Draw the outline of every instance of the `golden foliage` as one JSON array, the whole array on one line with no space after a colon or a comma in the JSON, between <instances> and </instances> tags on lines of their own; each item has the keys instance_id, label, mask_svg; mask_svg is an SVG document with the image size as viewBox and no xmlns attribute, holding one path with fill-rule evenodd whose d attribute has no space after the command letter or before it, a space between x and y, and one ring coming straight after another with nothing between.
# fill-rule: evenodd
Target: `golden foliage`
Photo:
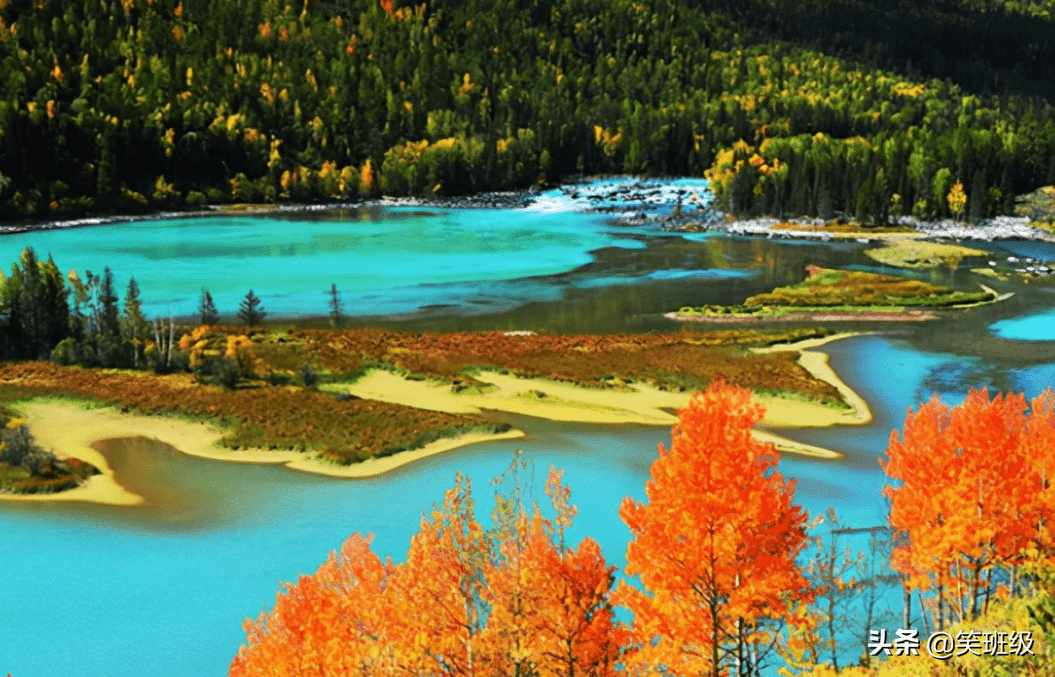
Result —
<instances>
[{"instance_id":1,"label":"golden foliage","mask_svg":"<svg viewBox=\"0 0 1055 677\"><path fill-rule=\"evenodd\" d=\"M374 178L373 171L370 159L367 159L363 164L360 170L359 180L361 185L365 191L371 191L374 186Z\"/></svg>"},{"instance_id":2,"label":"golden foliage","mask_svg":"<svg viewBox=\"0 0 1055 677\"><path fill-rule=\"evenodd\" d=\"M919 98L924 92L926 87L922 84L918 84L913 86L903 82L899 82L893 86L891 90L893 94L909 98Z\"/></svg>"},{"instance_id":3,"label":"golden foliage","mask_svg":"<svg viewBox=\"0 0 1055 677\"><path fill-rule=\"evenodd\" d=\"M967 196L964 191L962 183L958 180L952 187L946 197L947 202L950 210L956 218L960 218L967 201Z\"/></svg>"},{"instance_id":4,"label":"golden foliage","mask_svg":"<svg viewBox=\"0 0 1055 677\"><path fill-rule=\"evenodd\" d=\"M266 100L269 105L273 106L275 102L275 96L273 91L270 85L266 82L261 84L259 90L262 97Z\"/></svg>"}]
</instances>

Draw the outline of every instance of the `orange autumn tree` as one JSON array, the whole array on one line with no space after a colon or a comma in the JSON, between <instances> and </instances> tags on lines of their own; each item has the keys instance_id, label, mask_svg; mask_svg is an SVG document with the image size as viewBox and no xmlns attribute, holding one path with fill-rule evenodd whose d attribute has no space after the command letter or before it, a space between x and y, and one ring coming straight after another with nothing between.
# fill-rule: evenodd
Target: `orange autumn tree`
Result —
<instances>
[{"instance_id":1,"label":"orange autumn tree","mask_svg":"<svg viewBox=\"0 0 1055 677\"><path fill-rule=\"evenodd\" d=\"M547 489L557 514L555 521L543 517L537 504L527 510L517 484L511 497L499 497L493 529L486 529L476 520L470 482L459 475L441 505L421 520L421 529L412 539L405 564L382 563L369 549L369 540L356 534L312 576L305 576L281 593L273 610L246 624L247 639L231 666L230 676L342 675L454 675L528 674L546 677L573 675L608 677L617 659L617 627L608 597L614 574L591 539L584 539L576 550L565 546L564 532L575 512L557 471L551 471Z\"/></svg>"},{"instance_id":2,"label":"orange autumn tree","mask_svg":"<svg viewBox=\"0 0 1055 677\"><path fill-rule=\"evenodd\" d=\"M793 502L794 482L788 482L776 471L777 457L773 444L759 442L751 435L751 427L762 419L762 407L750 402L751 391L716 382L693 397L673 428L671 449L659 446L659 457L652 465L645 504L626 498L619 512L633 534L627 552L626 574L639 577L641 588L621 583L615 594L616 601L634 612L630 635L633 649L625 660L631 674L702 675L754 674L759 661L758 650L775 638L766 626L772 621L794 617L814 595L795 559L807 544L807 513Z\"/></svg>"},{"instance_id":3,"label":"orange autumn tree","mask_svg":"<svg viewBox=\"0 0 1055 677\"><path fill-rule=\"evenodd\" d=\"M526 508L515 472L512 496L497 496L493 530L485 531L475 518L469 482L459 478L455 488L449 492L443 508L422 521L421 530L412 540L406 564L396 574L392 588L406 614L402 616L405 626L397 634L404 642L398 654L422 657L408 673L438 675L532 674L542 677L610 675L616 658L616 624L608 598L614 570L606 564L596 543L587 537L574 551L564 542L564 531L575 514L557 471L552 470L546 487L557 516L554 521L543 517L538 505Z\"/></svg>"},{"instance_id":4,"label":"orange autumn tree","mask_svg":"<svg viewBox=\"0 0 1055 677\"><path fill-rule=\"evenodd\" d=\"M993 588L994 571L1001 569L1012 571L1023 561L1024 553L1052 543L1047 528L1053 518L1049 478L1054 470L1051 392L1033 400L1032 412L1027 416L1023 394L996 395L991 401L985 388L971 391L960 406L950 408L935 397L906 416L903 433L892 432L886 460L880 460L881 467L899 484L886 486L884 494L892 500L889 521L900 542L892 556L892 566L904 576L907 589L932 593L930 604L935 627L943 628L947 620L969 620L986 610Z\"/></svg>"},{"instance_id":5,"label":"orange autumn tree","mask_svg":"<svg viewBox=\"0 0 1055 677\"><path fill-rule=\"evenodd\" d=\"M262 614L256 621L246 620L244 626L247 636L246 644L240 648L230 667L229 676L297 675L301 677L319 677L333 675L369 675L384 672L391 667L391 654L380 649L389 645L389 632L393 626L392 609L386 599L387 582L393 571L391 563L383 563L370 549L371 538L355 534L343 544L339 555L334 552L312 576L301 576L297 583L285 585L272 610Z\"/></svg>"},{"instance_id":6,"label":"orange autumn tree","mask_svg":"<svg viewBox=\"0 0 1055 677\"><path fill-rule=\"evenodd\" d=\"M530 511L519 501L499 497L494 518L500 538L500 557L488 572L488 598L491 608L487 631L491 645L498 650L490 669L497 674L546 676L591 675L600 677L613 674L618 657L622 628L615 624L613 609L608 599L615 567L607 566L597 542L587 536L575 550L567 546L566 531L571 525L577 509L570 502L570 491L561 481L562 472L551 469L545 490L556 513L553 519L544 519L537 503ZM515 471L513 497L522 495Z\"/></svg>"},{"instance_id":7,"label":"orange autumn tree","mask_svg":"<svg viewBox=\"0 0 1055 677\"><path fill-rule=\"evenodd\" d=\"M1055 566L1055 393L1050 388L1031 400L1030 413L1022 438L1023 455L1028 459L1030 472L1028 479L1033 490L1030 508L1026 519L1031 526L1035 526L1035 539L1027 550L1030 559L1044 565ZM1012 574L1010 591L1014 592L1015 578Z\"/></svg>"},{"instance_id":8,"label":"orange autumn tree","mask_svg":"<svg viewBox=\"0 0 1055 677\"><path fill-rule=\"evenodd\" d=\"M443 506L434 508L429 518L422 517L420 531L412 537L406 563L398 568L391 586L391 603L400 610L399 626L394 635L394 653L401 657L402 673L471 677L482 673L488 659L488 649L480 639L487 619L485 570L496 546L476 519L470 481L458 473L454 489L447 491Z\"/></svg>"}]
</instances>

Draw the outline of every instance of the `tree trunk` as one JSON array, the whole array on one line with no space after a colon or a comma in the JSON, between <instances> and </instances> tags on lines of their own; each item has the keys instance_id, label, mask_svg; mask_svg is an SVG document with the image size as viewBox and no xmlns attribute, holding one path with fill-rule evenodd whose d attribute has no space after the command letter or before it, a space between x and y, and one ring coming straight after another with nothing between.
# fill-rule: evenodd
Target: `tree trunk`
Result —
<instances>
[{"instance_id":1,"label":"tree trunk","mask_svg":"<svg viewBox=\"0 0 1055 677\"><path fill-rule=\"evenodd\" d=\"M716 595L712 594L709 603L711 615L712 625L712 677L722 677L719 668L719 629L718 606Z\"/></svg>"},{"instance_id":2,"label":"tree trunk","mask_svg":"<svg viewBox=\"0 0 1055 677\"><path fill-rule=\"evenodd\" d=\"M906 586L903 587L904 593L904 604L902 626L903 629L907 629L911 628L911 605L912 595L911 590Z\"/></svg>"},{"instance_id":3,"label":"tree trunk","mask_svg":"<svg viewBox=\"0 0 1055 677\"><path fill-rule=\"evenodd\" d=\"M172 351L174 339L174 324L171 314L168 321L169 323L169 333L167 350L166 365L167 368L171 368Z\"/></svg>"},{"instance_id":4,"label":"tree trunk","mask_svg":"<svg viewBox=\"0 0 1055 677\"><path fill-rule=\"evenodd\" d=\"M940 631L944 630L944 592L943 577L941 573L939 573L939 577L937 607L937 629Z\"/></svg>"}]
</instances>

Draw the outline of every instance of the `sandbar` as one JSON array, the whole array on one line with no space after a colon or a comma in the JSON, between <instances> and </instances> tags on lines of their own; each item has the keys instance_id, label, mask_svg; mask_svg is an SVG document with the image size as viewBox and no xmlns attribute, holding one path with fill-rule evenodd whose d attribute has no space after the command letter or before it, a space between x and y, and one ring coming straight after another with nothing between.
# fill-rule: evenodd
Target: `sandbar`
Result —
<instances>
[{"instance_id":1,"label":"sandbar","mask_svg":"<svg viewBox=\"0 0 1055 677\"><path fill-rule=\"evenodd\" d=\"M427 456L471 444L487 441L508 439L523 436L523 431L515 430L499 433L469 433L435 441L421 448L346 466L329 463L312 458L309 452L255 449L233 450L220 447L221 432L205 423L170 417L125 413L109 407L87 408L79 403L50 400L31 401L19 407L37 443L62 458L77 457L100 469L101 473L72 490L48 494L0 494L0 500L60 500L93 502L114 505L135 505L143 503L144 499L121 485L103 455L90 445L100 440L129 437L144 437L160 441L188 455L219 461L282 464L297 470L335 477L367 477L380 474Z\"/></svg>"},{"instance_id":2,"label":"sandbar","mask_svg":"<svg viewBox=\"0 0 1055 677\"><path fill-rule=\"evenodd\" d=\"M351 478L363 478L381 475L394 469L433 455L476 443L521 438L526 435L523 431L514 429L501 433L468 433L454 437L439 439L420 448L401 452L387 456L373 458L347 465L339 465L303 455L299 459L285 464L290 468L334 477Z\"/></svg>"},{"instance_id":3,"label":"sandbar","mask_svg":"<svg viewBox=\"0 0 1055 677\"><path fill-rule=\"evenodd\" d=\"M866 332L844 332L825 337L805 340L793 343L773 345L752 350L759 353L766 353L786 351L800 351L799 364L814 376L830 384L837 389L853 411L840 411L826 407L822 407L833 415L826 419L805 419L801 416L809 412L790 410L791 414L796 417L772 422L778 417L775 412L772 418L768 416L764 423L777 427L828 427L834 425L867 425L875 419L866 401L846 384L830 365L830 359L826 353L809 350L840 340L852 337L870 335ZM796 404L794 400L777 400L786 404Z\"/></svg>"},{"instance_id":4,"label":"sandbar","mask_svg":"<svg viewBox=\"0 0 1055 677\"><path fill-rule=\"evenodd\" d=\"M645 383L631 383L626 390L587 388L541 378L524 378L489 370L479 371L474 377L495 387L482 392L466 390L455 394L448 383L426 380L412 380L385 370L370 370L355 382L327 384L324 388L360 397L450 413L475 414L488 410L519 414L556 421L600 424L623 423L670 426L678 419L669 411L685 407L693 393L666 391ZM837 425L865 425L873 420L867 403L842 382L828 364L827 354L806 350L859 333L843 333L828 337L769 347L765 351L802 350L799 363L812 374L836 387L851 406L847 411L804 400L762 395L754 397L767 408L760 428L827 427ZM841 458L839 452L791 441L769 432L755 431L758 438L774 442L779 450L821 458Z\"/></svg>"}]
</instances>

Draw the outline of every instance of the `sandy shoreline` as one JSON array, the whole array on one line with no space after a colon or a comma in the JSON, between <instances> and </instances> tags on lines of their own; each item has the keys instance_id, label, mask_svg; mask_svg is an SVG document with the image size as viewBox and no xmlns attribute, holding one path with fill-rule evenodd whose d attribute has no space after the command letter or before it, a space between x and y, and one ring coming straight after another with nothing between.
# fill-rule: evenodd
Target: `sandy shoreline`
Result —
<instances>
[{"instance_id":1,"label":"sandy shoreline","mask_svg":"<svg viewBox=\"0 0 1055 677\"><path fill-rule=\"evenodd\" d=\"M471 433L438 440L418 449L401 452L350 466L331 464L310 457L309 453L255 449L231 450L218 446L223 433L206 424L181 419L120 412L112 408L87 408L77 403L48 400L31 402L21 408L34 437L40 445L55 452L59 458L77 457L99 468L101 473L74 489L53 494L0 494L0 500L27 501L79 501L128 506L141 504L145 499L122 486L102 454L90 446L100 440L133 437L145 437L163 442L188 455L219 461L250 463L282 464L297 470L334 477L367 477L377 475L428 456L475 443L521 437L524 433L518 430L501 433Z\"/></svg>"},{"instance_id":2,"label":"sandy shoreline","mask_svg":"<svg viewBox=\"0 0 1055 677\"><path fill-rule=\"evenodd\" d=\"M600 424L625 423L670 426L678 419L668 411L685 407L693 393L664 391L648 384L634 383L630 391L590 389L538 378L522 378L485 370L473 376L495 387L489 391L453 393L448 384L431 381L409 380L385 370L372 370L355 382L331 384L326 389L348 392L356 396L451 413L475 414L485 410L500 411L557 421ZM843 382L828 364L827 355L807 349L859 334L843 333L827 337L768 347L765 352L803 350L799 363L811 373L838 388L853 410L842 410L803 400L757 395L755 399L767 407L761 428L829 427L836 425L865 425L873 420L867 404ZM756 437L775 443L780 451L820 458L840 458L842 454L831 450L795 442L766 431L756 431Z\"/></svg>"},{"instance_id":3,"label":"sandy shoreline","mask_svg":"<svg viewBox=\"0 0 1055 677\"><path fill-rule=\"evenodd\" d=\"M208 424L181 419L120 412L112 408L88 408L78 403L50 399L30 402L21 408L38 443L54 451L60 458L76 457L95 465L102 472L71 491L40 495L0 495L0 500L35 501L81 501L130 506L143 503L143 498L123 487L104 457L90 445L103 439L145 437L163 442L188 455L219 461L282 464L292 469L334 477L357 478L377 476L417 460L471 444L524 437L523 431L513 430L502 433L472 433L434 441L424 447L346 466L331 464L298 451L232 450L218 446L222 433ZM600 424L627 423L668 426L678 419L669 411L686 406L692 393L663 391L651 385L634 383L628 391L592 389L536 378L523 379L493 371L482 371L475 377L494 386L486 392L452 392L450 384L406 379L388 371L374 370L353 384L329 384L325 389L350 392L361 397L454 413L478 413L484 410L501 411L557 421ZM873 419L867 404L842 381L830 366L826 354L809 350L859 333L845 333L754 350L764 352L801 350L799 363L811 373L838 388L853 410L841 410L808 401L768 396L755 396L767 409L756 438L774 443L779 451L830 459L842 457L837 451L791 441L767 430L771 428L827 427L837 425L864 425Z\"/></svg>"},{"instance_id":4,"label":"sandy shoreline","mask_svg":"<svg viewBox=\"0 0 1055 677\"><path fill-rule=\"evenodd\" d=\"M299 459L285 464L289 468L333 477L350 478L363 478L377 476L424 458L455 449L478 443L521 438L526 435L523 431L514 429L501 433L469 433L455 437L437 440L421 448L401 452L385 457L373 458L346 466L332 464L302 455Z\"/></svg>"}]
</instances>

